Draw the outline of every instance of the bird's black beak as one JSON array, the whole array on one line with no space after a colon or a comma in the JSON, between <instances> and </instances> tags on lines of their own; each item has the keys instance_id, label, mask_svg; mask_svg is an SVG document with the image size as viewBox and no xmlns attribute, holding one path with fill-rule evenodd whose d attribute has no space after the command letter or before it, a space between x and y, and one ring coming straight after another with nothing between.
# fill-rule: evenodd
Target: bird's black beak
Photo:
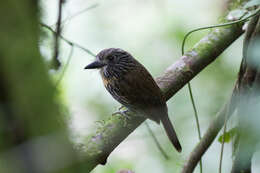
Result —
<instances>
[{"instance_id":1,"label":"bird's black beak","mask_svg":"<svg viewBox=\"0 0 260 173\"><path fill-rule=\"evenodd\" d=\"M93 62L85 67L84 69L96 69L101 68L106 65L106 64L100 61L97 60Z\"/></svg>"}]
</instances>

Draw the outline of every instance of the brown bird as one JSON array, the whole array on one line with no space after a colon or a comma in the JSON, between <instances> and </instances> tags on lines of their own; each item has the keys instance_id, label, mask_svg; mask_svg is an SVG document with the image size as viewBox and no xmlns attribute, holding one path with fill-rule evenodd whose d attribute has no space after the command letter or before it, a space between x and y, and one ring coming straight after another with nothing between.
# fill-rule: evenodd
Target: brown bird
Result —
<instances>
[{"instance_id":1,"label":"brown bird","mask_svg":"<svg viewBox=\"0 0 260 173\"><path fill-rule=\"evenodd\" d=\"M152 120L158 123L158 125L161 121L171 142L178 152L181 152L182 149L172 124L169 119L166 101L160 89L146 68L135 59L127 52L121 49L115 48L103 49L96 57L96 60L90 64L85 67L85 69L100 69L100 73L102 77L103 81L105 87L113 97L115 99L130 110L139 113Z\"/></svg>"}]
</instances>

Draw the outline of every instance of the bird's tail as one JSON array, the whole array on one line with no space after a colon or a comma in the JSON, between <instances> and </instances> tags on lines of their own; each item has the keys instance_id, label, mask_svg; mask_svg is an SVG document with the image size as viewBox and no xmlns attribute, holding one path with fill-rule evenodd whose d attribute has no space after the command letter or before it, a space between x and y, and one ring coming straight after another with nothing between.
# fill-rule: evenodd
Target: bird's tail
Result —
<instances>
[{"instance_id":1,"label":"bird's tail","mask_svg":"<svg viewBox=\"0 0 260 173\"><path fill-rule=\"evenodd\" d=\"M177 135L171 122L170 121L169 117L167 116L163 116L163 118L161 120L163 125L168 137L173 145L179 153L180 152L182 151L182 148L178 139Z\"/></svg>"}]
</instances>

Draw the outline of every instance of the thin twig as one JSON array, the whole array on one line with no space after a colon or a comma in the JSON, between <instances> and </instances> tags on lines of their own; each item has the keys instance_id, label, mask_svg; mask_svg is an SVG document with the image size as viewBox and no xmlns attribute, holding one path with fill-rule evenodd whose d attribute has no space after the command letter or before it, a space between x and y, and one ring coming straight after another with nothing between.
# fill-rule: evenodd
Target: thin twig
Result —
<instances>
[{"instance_id":1,"label":"thin twig","mask_svg":"<svg viewBox=\"0 0 260 173\"><path fill-rule=\"evenodd\" d=\"M238 20L231 22L229 22L217 25L208 26L195 29L187 33L184 37L182 44L182 52L184 52L184 49L185 43L189 35L194 32L202 30L214 28L219 27L221 27L233 25L238 23L247 21L250 18L254 16L255 16L260 13L260 8L258 9L252 14L243 19Z\"/></svg>"},{"instance_id":2,"label":"thin twig","mask_svg":"<svg viewBox=\"0 0 260 173\"><path fill-rule=\"evenodd\" d=\"M64 67L60 76L55 85L57 87L61 81L64 76L65 73L71 60L72 54L73 56L74 46L71 46L71 47L68 57L67 61Z\"/></svg>"},{"instance_id":3,"label":"thin twig","mask_svg":"<svg viewBox=\"0 0 260 173\"><path fill-rule=\"evenodd\" d=\"M188 82L188 86L190 97L192 104L194 112L196 123L197 127L198 135L199 140L201 140L201 136L200 125L198 117L198 115L194 100L192 91L190 82ZM204 172L203 171L202 162L202 158L201 158L199 163L200 165L200 173Z\"/></svg>"},{"instance_id":4,"label":"thin twig","mask_svg":"<svg viewBox=\"0 0 260 173\"><path fill-rule=\"evenodd\" d=\"M144 124L145 124L150 135L154 141L157 147L166 160L169 160L169 157L163 149L160 144L153 132L148 123L145 121Z\"/></svg>"},{"instance_id":5,"label":"thin twig","mask_svg":"<svg viewBox=\"0 0 260 173\"><path fill-rule=\"evenodd\" d=\"M224 116L225 116L224 124L223 135L221 143L221 149L220 156L219 169L219 173L223 172L222 171L222 165L223 157L224 147L225 139L226 129L228 117L227 119L228 116L227 116L229 113L229 105L227 105L227 109Z\"/></svg>"},{"instance_id":6,"label":"thin twig","mask_svg":"<svg viewBox=\"0 0 260 173\"><path fill-rule=\"evenodd\" d=\"M75 47L80 49L87 53L88 54L94 57L97 56L89 50L90 49L85 48L82 46L76 43L71 41L64 37L60 34L61 35L58 35L60 38L68 44L72 46L76 46ZM41 26L47 29L56 34L57 34L51 27L45 24L41 23L40 24Z\"/></svg>"},{"instance_id":7,"label":"thin twig","mask_svg":"<svg viewBox=\"0 0 260 173\"><path fill-rule=\"evenodd\" d=\"M188 87L190 98L192 105L193 109L196 122L198 134L199 141L201 140L201 136L200 125L197 111L193 95L191 87L191 83L189 81L188 83ZM200 173L204 172L203 171L202 162L202 158L201 158L199 163L200 165ZM182 55L184 55L184 46L185 38L184 38L182 46Z\"/></svg>"},{"instance_id":8,"label":"thin twig","mask_svg":"<svg viewBox=\"0 0 260 173\"><path fill-rule=\"evenodd\" d=\"M60 25L61 26L62 10L63 0L59 0L58 15L57 23L56 28L56 34L54 34L54 48L53 61L53 65L55 69L58 69L60 67L61 63L58 58L59 54L59 41L58 37L61 33L61 29Z\"/></svg>"},{"instance_id":9,"label":"thin twig","mask_svg":"<svg viewBox=\"0 0 260 173\"><path fill-rule=\"evenodd\" d=\"M86 12L97 7L98 7L99 4L97 3L94 4L82 10L77 12L74 14L70 16L69 16L63 20L62 20L61 24L63 24L69 20L70 20L76 17L81 14ZM55 23L54 25L56 25Z\"/></svg>"}]
</instances>

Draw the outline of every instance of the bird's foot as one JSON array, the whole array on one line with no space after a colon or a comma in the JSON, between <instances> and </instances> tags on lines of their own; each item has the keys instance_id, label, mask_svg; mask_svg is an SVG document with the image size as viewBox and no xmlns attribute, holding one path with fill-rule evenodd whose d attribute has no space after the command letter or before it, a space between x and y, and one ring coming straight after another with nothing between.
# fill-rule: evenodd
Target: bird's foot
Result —
<instances>
[{"instance_id":1,"label":"bird's foot","mask_svg":"<svg viewBox=\"0 0 260 173\"><path fill-rule=\"evenodd\" d=\"M121 116L124 120L124 126L127 125L127 120L131 119L130 118L130 114L129 116L130 111L129 110L125 110L123 111L118 111L113 113L112 116L117 115L121 115Z\"/></svg>"},{"instance_id":2,"label":"bird's foot","mask_svg":"<svg viewBox=\"0 0 260 173\"><path fill-rule=\"evenodd\" d=\"M112 116L117 115L121 115L126 118L129 119L130 119L129 113L131 112L129 110L125 110L123 111L118 111L113 113ZM119 108L119 110L120 110L120 109Z\"/></svg>"},{"instance_id":3,"label":"bird's foot","mask_svg":"<svg viewBox=\"0 0 260 173\"><path fill-rule=\"evenodd\" d=\"M117 109L120 111L124 108L126 107L122 105Z\"/></svg>"}]
</instances>

